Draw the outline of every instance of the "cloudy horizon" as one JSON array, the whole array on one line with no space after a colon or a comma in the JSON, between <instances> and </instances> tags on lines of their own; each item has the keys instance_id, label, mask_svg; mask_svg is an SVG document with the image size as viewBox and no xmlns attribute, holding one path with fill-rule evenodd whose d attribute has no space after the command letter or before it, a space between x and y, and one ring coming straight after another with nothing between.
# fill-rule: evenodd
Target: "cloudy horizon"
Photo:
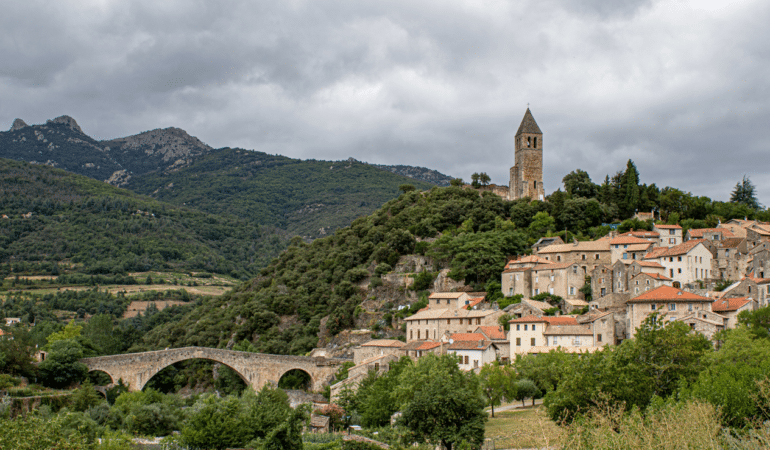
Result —
<instances>
[{"instance_id":1,"label":"cloudy horizon","mask_svg":"<svg viewBox=\"0 0 770 450\"><path fill-rule=\"evenodd\" d=\"M624 168L628 159L635 161L643 183L669 186L724 201L745 174L757 187L759 202L770 205L770 181L761 167L770 142L768 96L770 2L745 2L628 0L609 2L600 0L364 2L316 1L259 2L105 1L16 2L3 7L0 52L0 128L9 129L15 117L34 125L64 114L75 118L85 133L99 140L122 137L157 128L179 127L213 147L239 147L297 158L339 160L350 157L376 164L424 166L468 181L472 172L487 172L496 184L508 184L508 168L514 164L513 137L528 105L544 134L544 179L547 194L561 187L561 178L574 169L586 170L596 184Z\"/></svg>"}]
</instances>

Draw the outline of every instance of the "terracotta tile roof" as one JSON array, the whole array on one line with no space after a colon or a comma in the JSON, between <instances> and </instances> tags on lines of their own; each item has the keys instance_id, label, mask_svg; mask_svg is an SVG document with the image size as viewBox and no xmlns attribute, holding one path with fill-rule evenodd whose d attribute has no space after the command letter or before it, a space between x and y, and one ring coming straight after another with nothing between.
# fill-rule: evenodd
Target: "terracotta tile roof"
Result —
<instances>
[{"instance_id":1,"label":"terracotta tile roof","mask_svg":"<svg viewBox=\"0 0 770 450\"><path fill-rule=\"evenodd\" d=\"M741 243L744 239L742 238L726 238L724 239L716 242L719 248L737 248Z\"/></svg>"},{"instance_id":2,"label":"terracotta tile roof","mask_svg":"<svg viewBox=\"0 0 770 450\"><path fill-rule=\"evenodd\" d=\"M588 327L583 325L576 324L574 325L549 325L542 335L573 336L582 336L593 335L593 333Z\"/></svg>"},{"instance_id":3,"label":"terracotta tile roof","mask_svg":"<svg viewBox=\"0 0 770 450\"><path fill-rule=\"evenodd\" d=\"M550 263L550 261L535 255L528 255L526 256L522 256L514 260L511 260L507 263L506 268L520 264L535 263L541 263L545 264Z\"/></svg>"},{"instance_id":4,"label":"terracotta tile roof","mask_svg":"<svg viewBox=\"0 0 770 450\"><path fill-rule=\"evenodd\" d=\"M480 333L454 333L449 337L454 341L477 341L485 339L484 335Z\"/></svg>"},{"instance_id":5,"label":"terracotta tile roof","mask_svg":"<svg viewBox=\"0 0 770 450\"><path fill-rule=\"evenodd\" d=\"M754 300L746 297L742 297L740 298L733 298L717 300L712 304L712 310L715 312L727 312L736 311L747 304Z\"/></svg>"},{"instance_id":6,"label":"terracotta tile roof","mask_svg":"<svg viewBox=\"0 0 770 450\"><path fill-rule=\"evenodd\" d=\"M476 328L476 333L483 333L488 339L493 340L507 340L507 336L505 331L502 327L488 326L480 326Z\"/></svg>"},{"instance_id":7,"label":"terracotta tile roof","mask_svg":"<svg viewBox=\"0 0 770 450\"><path fill-rule=\"evenodd\" d=\"M523 299L522 303L538 309L542 311L553 308L553 306L546 302L539 301L528 299Z\"/></svg>"},{"instance_id":8,"label":"terracotta tile roof","mask_svg":"<svg viewBox=\"0 0 770 450\"><path fill-rule=\"evenodd\" d=\"M424 342L415 349L418 350L430 350L438 347L442 344L438 342L433 342L427 341L429 342Z\"/></svg>"},{"instance_id":9,"label":"terracotta tile roof","mask_svg":"<svg viewBox=\"0 0 770 450\"><path fill-rule=\"evenodd\" d=\"M627 301L630 303L639 303L655 301L689 301L712 302L712 299L704 297L669 286L662 286L643 293Z\"/></svg>"},{"instance_id":10,"label":"terracotta tile roof","mask_svg":"<svg viewBox=\"0 0 770 450\"><path fill-rule=\"evenodd\" d=\"M517 351L514 348L514 353L547 353L553 351L561 351L567 353L591 353L602 349L604 347L573 347L551 346L535 346L527 349L526 352Z\"/></svg>"},{"instance_id":11,"label":"terracotta tile roof","mask_svg":"<svg viewBox=\"0 0 770 450\"><path fill-rule=\"evenodd\" d=\"M643 273L643 274L651 277L652 278L664 281L671 281L671 279L667 277L657 273Z\"/></svg>"},{"instance_id":12,"label":"terracotta tile roof","mask_svg":"<svg viewBox=\"0 0 770 450\"><path fill-rule=\"evenodd\" d=\"M532 269L530 268L526 268L523 267L519 268L506 269L501 273L507 273L524 272Z\"/></svg>"},{"instance_id":13,"label":"terracotta tile roof","mask_svg":"<svg viewBox=\"0 0 770 450\"><path fill-rule=\"evenodd\" d=\"M414 320L456 319L465 318L482 318L497 313L493 310L469 310L464 307L457 309L430 309L422 310L403 320L409 321Z\"/></svg>"},{"instance_id":14,"label":"terracotta tile roof","mask_svg":"<svg viewBox=\"0 0 770 450\"><path fill-rule=\"evenodd\" d=\"M566 269L578 263L563 262L565 263L558 263L544 264L533 267L532 270L536 271L543 270L561 270Z\"/></svg>"},{"instance_id":15,"label":"terracotta tile roof","mask_svg":"<svg viewBox=\"0 0 770 450\"><path fill-rule=\"evenodd\" d=\"M657 262L651 261L636 261L639 265L643 267L660 268L666 268Z\"/></svg>"},{"instance_id":16,"label":"terracotta tile roof","mask_svg":"<svg viewBox=\"0 0 770 450\"><path fill-rule=\"evenodd\" d=\"M682 227L678 225L657 224L656 224L655 223L654 227L660 229L681 229Z\"/></svg>"},{"instance_id":17,"label":"terracotta tile roof","mask_svg":"<svg viewBox=\"0 0 770 450\"><path fill-rule=\"evenodd\" d=\"M652 242L647 242L643 244L631 244L625 249L623 250L632 251L645 251L649 249L653 244Z\"/></svg>"},{"instance_id":18,"label":"terracotta tile roof","mask_svg":"<svg viewBox=\"0 0 770 450\"><path fill-rule=\"evenodd\" d=\"M593 322L602 318L613 314L613 311L605 311L603 312L590 312L583 315L577 317L576 319L578 323L584 323Z\"/></svg>"},{"instance_id":19,"label":"terracotta tile roof","mask_svg":"<svg viewBox=\"0 0 770 450\"><path fill-rule=\"evenodd\" d=\"M603 251L610 251L610 244L608 238L607 240L587 241L579 241L577 244L573 243L551 245L543 248L538 251L538 255L541 254L557 253L578 252Z\"/></svg>"},{"instance_id":20,"label":"terracotta tile roof","mask_svg":"<svg viewBox=\"0 0 770 450\"><path fill-rule=\"evenodd\" d=\"M429 297L429 298L452 299L456 299L462 296L463 295L468 295L464 292L438 292L434 293L431 293Z\"/></svg>"},{"instance_id":21,"label":"terracotta tile roof","mask_svg":"<svg viewBox=\"0 0 770 450\"><path fill-rule=\"evenodd\" d=\"M688 230L688 234L693 238L701 238L707 233L714 233L716 232L721 233L724 238L731 238L735 235L729 230L725 228L702 228L700 229L692 229Z\"/></svg>"},{"instance_id":22,"label":"terracotta tile roof","mask_svg":"<svg viewBox=\"0 0 770 450\"><path fill-rule=\"evenodd\" d=\"M464 307L471 307L471 308L481 303L484 299L484 297L480 297L476 298L473 298L469 299L469 302L466 306L465 304Z\"/></svg>"},{"instance_id":23,"label":"terracotta tile roof","mask_svg":"<svg viewBox=\"0 0 770 450\"><path fill-rule=\"evenodd\" d=\"M648 259L664 257L677 256L683 255L689 252L698 245L707 241L703 239L694 239L672 247L670 248L660 247L652 249L644 258Z\"/></svg>"},{"instance_id":24,"label":"terracotta tile roof","mask_svg":"<svg viewBox=\"0 0 770 450\"><path fill-rule=\"evenodd\" d=\"M543 318L551 325L577 325L578 323L574 316L547 316Z\"/></svg>"},{"instance_id":25,"label":"terracotta tile roof","mask_svg":"<svg viewBox=\"0 0 770 450\"><path fill-rule=\"evenodd\" d=\"M695 320L707 323L719 327L724 327L724 322L720 322L700 317L697 313L693 313L679 318L672 318L672 321L679 321L683 322L689 320Z\"/></svg>"},{"instance_id":26,"label":"terracotta tile roof","mask_svg":"<svg viewBox=\"0 0 770 450\"><path fill-rule=\"evenodd\" d=\"M611 245L618 245L639 244L652 244L649 240L644 239L633 236L618 236L618 237L611 239L610 242Z\"/></svg>"},{"instance_id":27,"label":"terracotta tile roof","mask_svg":"<svg viewBox=\"0 0 770 450\"><path fill-rule=\"evenodd\" d=\"M382 347L399 348L405 345L402 341L387 339L382 339L378 340L372 340L360 345L363 347Z\"/></svg>"},{"instance_id":28,"label":"terracotta tile roof","mask_svg":"<svg viewBox=\"0 0 770 450\"><path fill-rule=\"evenodd\" d=\"M491 345L491 341L482 340L477 341L456 341L448 346L446 350L477 350L482 351L487 349Z\"/></svg>"}]
</instances>

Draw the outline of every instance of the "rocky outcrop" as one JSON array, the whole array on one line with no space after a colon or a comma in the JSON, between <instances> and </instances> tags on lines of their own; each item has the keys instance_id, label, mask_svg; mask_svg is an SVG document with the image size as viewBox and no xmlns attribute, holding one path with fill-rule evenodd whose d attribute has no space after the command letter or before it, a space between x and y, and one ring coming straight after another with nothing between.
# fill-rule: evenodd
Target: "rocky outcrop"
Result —
<instances>
[{"instance_id":1,"label":"rocky outcrop","mask_svg":"<svg viewBox=\"0 0 770 450\"><path fill-rule=\"evenodd\" d=\"M401 165L384 165L370 164L373 166L402 176L444 187L449 186L450 182L453 178L431 169L420 167Z\"/></svg>"},{"instance_id":2,"label":"rocky outcrop","mask_svg":"<svg viewBox=\"0 0 770 450\"><path fill-rule=\"evenodd\" d=\"M59 124L63 124L67 126L73 130L78 132L84 134L82 130L77 123L74 118L66 115L62 115L54 119L46 121L48 123Z\"/></svg>"},{"instance_id":3,"label":"rocky outcrop","mask_svg":"<svg viewBox=\"0 0 770 450\"><path fill-rule=\"evenodd\" d=\"M8 131L15 131L23 128L28 126L22 119L18 118L16 118L13 123L11 129Z\"/></svg>"},{"instance_id":4,"label":"rocky outcrop","mask_svg":"<svg viewBox=\"0 0 770 450\"><path fill-rule=\"evenodd\" d=\"M188 160L192 157L210 151L212 148L180 128L169 128L152 130L135 135L104 142L109 147L111 151L140 150L147 156L161 157L164 162L172 161L175 168L186 165L182 161Z\"/></svg>"},{"instance_id":5,"label":"rocky outcrop","mask_svg":"<svg viewBox=\"0 0 770 450\"><path fill-rule=\"evenodd\" d=\"M116 171L107 179L104 181L107 183L117 187L122 187L128 184L128 183L131 178L131 176L125 169Z\"/></svg>"}]
</instances>

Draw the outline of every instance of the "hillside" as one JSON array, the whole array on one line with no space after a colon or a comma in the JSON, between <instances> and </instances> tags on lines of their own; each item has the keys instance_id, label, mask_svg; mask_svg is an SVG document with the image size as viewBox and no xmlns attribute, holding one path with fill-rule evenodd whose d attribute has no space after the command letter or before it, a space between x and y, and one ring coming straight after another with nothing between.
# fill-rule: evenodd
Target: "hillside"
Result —
<instances>
[{"instance_id":1,"label":"hillside","mask_svg":"<svg viewBox=\"0 0 770 450\"><path fill-rule=\"evenodd\" d=\"M388 202L371 215L355 220L352 225L336 231L333 235L307 243L297 240L256 278L244 284L231 293L202 304L177 323L164 326L148 334L136 350L195 345L213 347L235 346L270 353L303 354L318 345L326 345L336 335L344 330L357 327L370 327L387 336L397 336L402 333L398 319L398 306L417 303L418 293L430 288L445 289L467 285L467 289L480 290L488 286L491 291L509 255L525 252L528 244L540 231L517 230L516 225L506 219L517 202L508 202L487 193L481 196L477 190L450 187L432 189L426 192L412 191Z\"/></svg>"},{"instance_id":2,"label":"hillside","mask_svg":"<svg viewBox=\"0 0 770 450\"><path fill-rule=\"evenodd\" d=\"M158 129L123 138L97 141L85 134L73 118L62 116L41 125L28 125L18 118L8 132L0 132L0 157L56 167L102 181L162 200L216 214L226 213L311 239L322 236L350 223L359 216L369 214L382 204L398 195L400 185L411 184L420 189L448 183L449 177L426 168L406 166L378 166L362 163L355 160L335 161L300 160L248 150L224 148L215 150L183 130L175 128Z\"/></svg>"},{"instance_id":3,"label":"hillside","mask_svg":"<svg viewBox=\"0 0 770 450\"><path fill-rule=\"evenodd\" d=\"M321 237L349 224L358 217L370 214L387 201L398 195L400 185L410 184L419 189L429 189L432 185L403 177L351 159L337 162L295 159L253 151L226 148L211 151L188 167L169 172L155 172L133 177L125 187L166 202L193 207L206 212L238 216L260 224L269 225L309 239Z\"/></svg>"},{"instance_id":4,"label":"hillside","mask_svg":"<svg viewBox=\"0 0 770 450\"><path fill-rule=\"evenodd\" d=\"M209 271L243 277L252 276L283 248L285 241L253 222L233 217L208 214L189 208L170 205L82 176L49 167L0 158L0 272L9 272L52 273L65 269L90 273L121 273L136 271L177 269Z\"/></svg>"}]
</instances>

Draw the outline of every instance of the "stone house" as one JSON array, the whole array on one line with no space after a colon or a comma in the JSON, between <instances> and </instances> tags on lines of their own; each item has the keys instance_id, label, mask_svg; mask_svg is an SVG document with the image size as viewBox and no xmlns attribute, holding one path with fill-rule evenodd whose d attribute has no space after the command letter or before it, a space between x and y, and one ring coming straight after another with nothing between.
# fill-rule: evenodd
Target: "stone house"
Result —
<instances>
[{"instance_id":1,"label":"stone house","mask_svg":"<svg viewBox=\"0 0 770 450\"><path fill-rule=\"evenodd\" d=\"M682 231L682 227L678 225L673 225L657 224L653 226L653 231L659 234L660 238L659 239L658 246L663 247L673 247L682 244L683 240Z\"/></svg>"},{"instance_id":2,"label":"stone house","mask_svg":"<svg viewBox=\"0 0 770 450\"><path fill-rule=\"evenodd\" d=\"M365 360L375 357L389 355L399 356L402 354L401 349L405 344L404 342L398 340L382 339L377 340L372 340L358 346L353 349L354 359L354 363L358 364Z\"/></svg>"},{"instance_id":3,"label":"stone house","mask_svg":"<svg viewBox=\"0 0 770 450\"><path fill-rule=\"evenodd\" d=\"M726 298L715 300L711 307L713 311L725 317L724 326L726 329L736 328L738 322L737 317L740 312L747 311L754 311L757 307L757 301L749 297L741 297L739 298Z\"/></svg>"},{"instance_id":4,"label":"stone house","mask_svg":"<svg viewBox=\"0 0 770 450\"><path fill-rule=\"evenodd\" d=\"M600 265L611 264L610 239L604 238L594 241L575 241L572 243L557 245L552 245L542 248L537 252L537 256L548 260L555 263L576 263L583 269L584 273L589 273Z\"/></svg>"},{"instance_id":5,"label":"stone house","mask_svg":"<svg viewBox=\"0 0 770 450\"><path fill-rule=\"evenodd\" d=\"M750 273L759 278L765 278L766 275L770 277L770 242L763 242L748 250L748 257L746 263L746 268L743 274ZM743 277L735 277L736 280Z\"/></svg>"},{"instance_id":6,"label":"stone house","mask_svg":"<svg viewBox=\"0 0 770 450\"><path fill-rule=\"evenodd\" d=\"M510 351L510 344L506 330L501 326L479 326L475 331L475 333L481 334L485 340L492 342L496 346L499 351L499 356L502 361L506 361L509 359Z\"/></svg>"},{"instance_id":7,"label":"stone house","mask_svg":"<svg viewBox=\"0 0 770 450\"><path fill-rule=\"evenodd\" d=\"M585 283L585 272L579 264L573 262L571 263L552 263L539 265L531 269L532 285L532 290L529 296L535 296L541 293L547 293L565 298L576 299L582 299L583 295L579 290Z\"/></svg>"},{"instance_id":8,"label":"stone house","mask_svg":"<svg viewBox=\"0 0 770 450\"><path fill-rule=\"evenodd\" d=\"M688 284L693 283L697 280L704 280L711 277L711 271L713 256L712 251L704 244L709 241L701 240L693 240L668 248L662 247L656 248L651 251L645 256L645 260L657 262L665 268L664 275L671 279L674 286L682 286Z\"/></svg>"},{"instance_id":9,"label":"stone house","mask_svg":"<svg viewBox=\"0 0 770 450\"><path fill-rule=\"evenodd\" d=\"M574 311L579 311L589 306L589 303L584 300L580 299L575 299L565 298L560 304L561 311L566 314L578 313Z\"/></svg>"},{"instance_id":10,"label":"stone house","mask_svg":"<svg viewBox=\"0 0 770 450\"><path fill-rule=\"evenodd\" d=\"M447 348L447 354L454 354L458 359L459 368L464 371L468 371L472 370L477 371L484 365L496 361L499 354L499 349L490 341L481 339L477 340L457 340L449 344Z\"/></svg>"},{"instance_id":11,"label":"stone house","mask_svg":"<svg viewBox=\"0 0 770 450\"><path fill-rule=\"evenodd\" d=\"M659 320L677 320L693 314L697 316L723 324L725 319L712 311L713 299L705 297L670 286L661 286L655 289L645 292L627 301L626 308L626 329L629 338L633 338L638 328L646 318L652 314L657 313Z\"/></svg>"},{"instance_id":12,"label":"stone house","mask_svg":"<svg viewBox=\"0 0 770 450\"><path fill-rule=\"evenodd\" d=\"M631 230L631 231L613 236L610 237L618 237L631 236L642 239L646 240L653 243L656 247L660 241L660 235L657 231L637 230Z\"/></svg>"},{"instance_id":13,"label":"stone house","mask_svg":"<svg viewBox=\"0 0 770 450\"><path fill-rule=\"evenodd\" d=\"M721 298L735 298L748 297L757 300L757 307L762 307L770 305L770 279L766 278L756 278L750 275L731 285L722 291Z\"/></svg>"},{"instance_id":14,"label":"stone house","mask_svg":"<svg viewBox=\"0 0 770 450\"><path fill-rule=\"evenodd\" d=\"M467 292L436 292L430 294L428 300L428 307L432 309L457 309L469 303L471 298Z\"/></svg>"},{"instance_id":15,"label":"stone house","mask_svg":"<svg viewBox=\"0 0 770 450\"><path fill-rule=\"evenodd\" d=\"M732 219L719 225L718 228L724 228L729 230L735 237L742 238L746 238L750 249L762 242L770 240L770 223L753 220L743 219Z\"/></svg>"},{"instance_id":16,"label":"stone house","mask_svg":"<svg viewBox=\"0 0 770 450\"><path fill-rule=\"evenodd\" d=\"M722 317L715 313L702 312L696 313L693 312L682 317L671 320L680 321L690 326L690 328L694 331L702 334L712 341L716 333L725 329Z\"/></svg>"},{"instance_id":17,"label":"stone house","mask_svg":"<svg viewBox=\"0 0 770 450\"><path fill-rule=\"evenodd\" d=\"M700 239L710 240L711 241L720 241L729 238L733 238L735 237L731 231L725 228L703 228L699 229L692 229L688 230L685 236L685 241Z\"/></svg>"},{"instance_id":18,"label":"stone house","mask_svg":"<svg viewBox=\"0 0 770 450\"><path fill-rule=\"evenodd\" d=\"M572 352L593 351L599 348L594 345L593 333L588 326L580 325L574 317L547 317L526 316L518 319L514 319L510 321L509 339L512 359L518 354L525 354L544 353L557 348Z\"/></svg>"},{"instance_id":19,"label":"stone house","mask_svg":"<svg viewBox=\"0 0 770 450\"><path fill-rule=\"evenodd\" d=\"M712 241L715 245L715 257L712 261L712 278L724 280L737 280L743 277L748 271L750 254L749 256L748 244L745 238L737 238L731 237L716 241Z\"/></svg>"},{"instance_id":20,"label":"stone house","mask_svg":"<svg viewBox=\"0 0 770 450\"><path fill-rule=\"evenodd\" d=\"M517 295L528 297L532 291L531 278L531 269L538 265L549 264L552 262L534 255L520 257L507 263L501 276L501 289L505 297Z\"/></svg>"},{"instance_id":21,"label":"stone house","mask_svg":"<svg viewBox=\"0 0 770 450\"><path fill-rule=\"evenodd\" d=\"M500 310L458 309L437 309L429 308L424 309L405 319L407 342L426 340L438 340L446 333L454 333L471 332L478 326L498 326L498 318L504 313Z\"/></svg>"},{"instance_id":22,"label":"stone house","mask_svg":"<svg viewBox=\"0 0 770 450\"><path fill-rule=\"evenodd\" d=\"M611 311L590 311L589 313L576 317L578 324L588 326L593 334L593 340L596 346L613 345L617 343L618 338L623 338L616 331L616 314Z\"/></svg>"},{"instance_id":23,"label":"stone house","mask_svg":"<svg viewBox=\"0 0 770 450\"><path fill-rule=\"evenodd\" d=\"M543 237L538 240L531 248L533 253L537 253L541 249L550 245L559 245L564 244L563 240L557 236L555 237Z\"/></svg>"},{"instance_id":24,"label":"stone house","mask_svg":"<svg viewBox=\"0 0 770 450\"><path fill-rule=\"evenodd\" d=\"M662 286L672 286L672 279L656 273L639 273L631 278L629 282L629 292L631 296L636 296L642 293L656 288Z\"/></svg>"},{"instance_id":25,"label":"stone house","mask_svg":"<svg viewBox=\"0 0 770 450\"><path fill-rule=\"evenodd\" d=\"M620 236L615 238L610 239L611 259L611 263L615 263L617 261L625 261L642 260L644 256L653 245L653 243L648 240L631 236Z\"/></svg>"}]
</instances>

